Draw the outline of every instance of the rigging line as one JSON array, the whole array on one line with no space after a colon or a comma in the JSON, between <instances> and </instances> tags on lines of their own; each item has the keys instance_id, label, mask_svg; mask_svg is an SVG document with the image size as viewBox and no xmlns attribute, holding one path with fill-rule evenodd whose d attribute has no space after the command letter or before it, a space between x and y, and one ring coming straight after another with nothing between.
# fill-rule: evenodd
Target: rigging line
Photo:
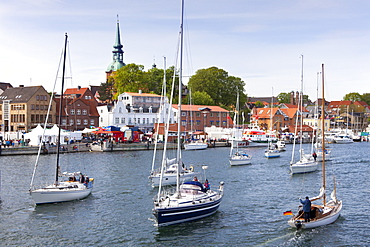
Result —
<instances>
[{"instance_id":1,"label":"rigging line","mask_svg":"<svg viewBox=\"0 0 370 247\"><path fill-rule=\"evenodd\" d=\"M41 153L41 150L45 134L46 127L49 119L50 115L51 108L55 93L56 83L57 85L58 76L60 68L61 63L63 56L64 49L62 49L57 71L53 87L50 97L48 109L47 114L45 119L44 128L41 139L41 142L39 143L39 147L35 163L33 173L31 179L30 186L30 190L32 190L33 185L36 172L36 168L38 167L39 158Z\"/></svg>"}]
</instances>

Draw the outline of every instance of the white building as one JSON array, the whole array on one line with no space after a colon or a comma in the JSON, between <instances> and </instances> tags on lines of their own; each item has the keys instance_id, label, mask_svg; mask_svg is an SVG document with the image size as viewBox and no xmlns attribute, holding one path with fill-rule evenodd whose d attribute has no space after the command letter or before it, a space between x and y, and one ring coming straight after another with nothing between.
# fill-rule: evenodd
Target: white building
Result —
<instances>
[{"instance_id":1,"label":"white building","mask_svg":"<svg viewBox=\"0 0 370 247\"><path fill-rule=\"evenodd\" d=\"M118 100L112 105L97 106L97 108L100 115L99 122L99 126L112 126L123 127L127 125L132 125L137 127L145 133L151 132L154 127L155 123L164 123L167 121L166 116L170 117L169 123L174 123L174 115L169 103L168 98L156 94L142 93L140 90L139 93L126 92L119 95Z\"/></svg>"}]
</instances>

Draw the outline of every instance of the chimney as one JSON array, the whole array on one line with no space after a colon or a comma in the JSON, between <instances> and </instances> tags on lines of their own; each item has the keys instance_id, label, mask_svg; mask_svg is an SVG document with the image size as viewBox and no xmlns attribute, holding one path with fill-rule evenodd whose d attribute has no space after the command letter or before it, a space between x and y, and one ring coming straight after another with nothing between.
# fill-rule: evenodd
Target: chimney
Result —
<instances>
[{"instance_id":1,"label":"chimney","mask_svg":"<svg viewBox=\"0 0 370 247\"><path fill-rule=\"evenodd\" d=\"M142 90L139 90L139 94L142 94Z\"/></svg>"},{"instance_id":2,"label":"chimney","mask_svg":"<svg viewBox=\"0 0 370 247\"><path fill-rule=\"evenodd\" d=\"M293 90L290 94L290 104L293 104L294 106L294 92Z\"/></svg>"},{"instance_id":3,"label":"chimney","mask_svg":"<svg viewBox=\"0 0 370 247\"><path fill-rule=\"evenodd\" d=\"M82 89L81 88L81 86L78 86L78 90Z\"/></svg>"},{"instance_id":4,"label":"chimney","mask_svg":"<svg viewBox=\"0 0 370 247\"><path fill-rule=\"evenodd\" d=\"M298 105L299 103L299 98L300 94L297 90L295 100L295 105Z\"/></svg>"}]
</instances>

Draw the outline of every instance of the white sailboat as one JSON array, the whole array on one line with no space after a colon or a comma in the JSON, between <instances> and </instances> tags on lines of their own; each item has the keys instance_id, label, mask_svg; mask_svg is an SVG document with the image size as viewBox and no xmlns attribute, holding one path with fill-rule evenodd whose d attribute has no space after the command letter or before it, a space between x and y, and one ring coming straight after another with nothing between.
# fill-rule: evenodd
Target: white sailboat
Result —
<instances>
[{"instance_id":1,"label":"white sailboat","mask_svg":"<svg viewBox=\"0 0 370 247\"><path fill-rule=\"evenodd\" d=\"M268 148L265 150L264 155L267 158L279 158L280 156L280 150L278 149L278 145L273 143L271 139L270 139L268 144ZM271 100L270 117L270 130L272 133L273 129L273 120L272 116L273 106L273 95Z\"/></svg>"},{"instance_id":2,"label":"white sailboat","mask_svg":"<svg viewBox=\"0 0 370 247\"><path fill-rule=\"evenodd\" d=\"M251 163L251 159L252 159L251 155L249 155L244 151L240 151L239 148L237 134L238 133L236 128L238 125L239 104L239 92L237 95L236 108L234 117L234 121L233 136L231 144L229 162L231 166L244 165L252 164Z\"/></svg>"},{"instance_id":3,"label":"white sailboat","mask_svg":"<svg viewBox=\"0 0 370 247\"><path fill-rule=\"evenodd\" d=\"M303 121L303 113L302 115L303 109L303 55L301 55L302 61L301 85L301 90L299 98L299 109L297 113L295 131L295 136L293 144L292 157L290 165L291 174L295 174L312 172L317 170L318 166L318 165L313 158L311 154L306 154L304 153L304 149L302 147L302 141L303 135L302 131ZM294 162L295 148L296 144L298 123L298 119L300 119L300 134L299 136L300 140L299 155L299 160L296 162ZM300 114L300 118L299 117Z\"/></svg>"},{"instance_id":4,"label":"white sailboat","mask_svg":"<svg viewBox=\"0 0 370 247\"><path fill-rule=\"evenodd\" d=\"M220 182L218 190L212 190L198 181L191 181L180 184L180 177L177 175L176 191L174 194L167 191L162 191L162 187L160 184L158 191L158 195L154 202L153 214L155 218L157 226L163 226L182 223L195 220L209 216L215 213L218 209L223 197L223 182ZM181 140L181 100L182 78L182 63L183 41L183 24L184 4L184 0L181 0L181 14L180 37L180 47L179 70L179 99L177 119L178 119L178 140ZM176 159L178 164L182 164L181 149L181 142L178 142ZM205 172L208 166L203 166L204 178L205 180ZM178 165L177 174L180 174L180 168Z\"/></svg>"},{"instance_id":5,"label":"white sailboat","mask_svg":"<svg viewBox=\"0 0 370 247\"><path fill-rule=\"evenodd\" d=\"M155 170L155 165L157 148L159 125L157 122L157 130L155 136L155 144L151 172L149 178L151 181L152 187L158 187L162 182L162 186L175 185L177 181L177 176L178 164L176 158L169 159L167 149L169 128L170 124L170 114L165 114L166 119L165 120L164 146L163 155L161 163L161 166L159 170ZM180 171L179 177L181 182L190 181L192 180L194 176L198 176L200 173L194 171L193 165L188 168L183 164L179 167ZM164 102L166 93L166 58L164 58L164 77L163 81L161 102L160 104L163 112L168 112L172 109L169 109L172 104L173 97L171 97L169 105L168 102Z\"/></svg>"},{"instance_id":6,"label":"white sailboat","mask_svg":"<svg viewBox=\"0 0 370 247\"><path fill-rule=\"evenodd\" d=\"M326 182L325 159L325 141L323 141L322 146L323 154L324 158L322 162L322 186L320 190L320 194L316 197L308 199L311 201L322 200L322 205L315 204L311 204L311 210L309 213L309 221L303 218L303 207L299 206L297 214L293 215L291 219L287 222L290 226L295 227L299 229L301 228L305 229L318 227L330 224L336 221L340 215L340 212L342 208L342 201L339 201L336 197L336 185L334 179L334 188L331 194L331 200L327 202L326 193ZM322 65L322 95L324 100L324 65ZM324 115L322 115L322 128L324 125Z\"/></svg>"},{"instance_id":7,"label":"white sailboat","mask_svg":"<svg viewBox=\"0 0 370 247\"><path fill-rule=\"evenodd\" d=\"M81 199L87 197L91 192L93 188L93 178L89 178L80 172L74 172L70 173L66 172L60 174L59 157L60 152L61 134L62 111L63 103L63 92L65 72L66 54L68 36L65 33L65 41L63 61L63 68L62 83L60 103L59 112L59 130L58 135L57 148L56 169L55 180L53 184L43 187L34 189L34 180L38 163L39 158L41 151L42 142L40 143L39 150L34 169L31 181L30 188L30 193L36 205L40 204L53 203L63 202ZM46 118L44 128L46 128L47 120L50 113L50 109L51 103L53 96L51 99L49 106L48 114Z\"/></svg>"}]
</instances>

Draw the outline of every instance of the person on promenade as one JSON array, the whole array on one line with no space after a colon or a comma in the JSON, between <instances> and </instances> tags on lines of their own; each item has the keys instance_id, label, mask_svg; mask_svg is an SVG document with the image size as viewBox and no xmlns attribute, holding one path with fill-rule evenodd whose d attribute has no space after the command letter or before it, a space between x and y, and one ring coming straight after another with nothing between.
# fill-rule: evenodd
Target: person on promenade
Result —
<instances>
[{"instance_id":1,"label":"person on promenade","mask_svg":"<svg viewBox=\"0 0 370 247\"><path fill-rule=\"evenodd\" d=\"M310 201L308 196L305 197L307 198L303 201L301 198L300 201L303 205L303 209L305 222L310 222L310 218L311 206L311 201Z\"/></svg>"}]
</instances>

